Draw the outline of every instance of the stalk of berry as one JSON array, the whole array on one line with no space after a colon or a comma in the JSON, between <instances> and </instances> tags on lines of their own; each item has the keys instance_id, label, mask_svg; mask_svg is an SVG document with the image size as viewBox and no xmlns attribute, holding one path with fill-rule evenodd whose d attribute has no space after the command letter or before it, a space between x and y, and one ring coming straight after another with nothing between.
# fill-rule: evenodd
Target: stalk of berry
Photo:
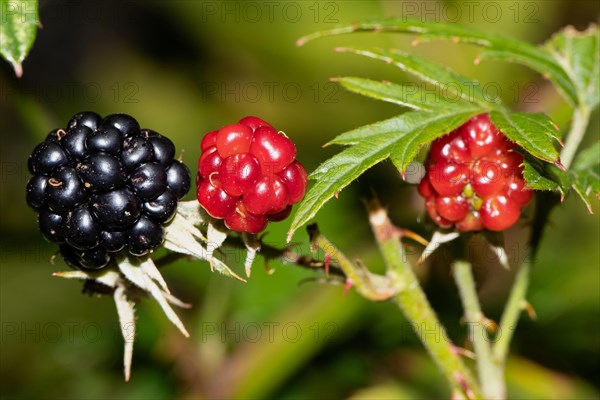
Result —
<instances>
[{"instance_id":1,"label":"stalk of berry","mask_svg":"<svg viewBox=\"0 0 600 400\"><path fill-rule=\"evenodd\" d=\"M175 147L168 138L148 129L141 129L135 118L125 114L113 114L104 118L93 112L83 112L72 116L65 129L55 129L31 153L28 164L32 177L27 185L27 203L37 211L40 230L47 240L60 245L60 253L67 264L76 269L93 270L104 268L116 253L125 250L135 256L143 256L160 246L164 239L164 226L174 217L178 202L190 189L190 176L186 165L174 159Z\"/></svg>"},{"instance_id":2,"label":"stalk of berry","mask_svg":"<svg viewBox=\"0 0 600 400\"><path fill-rule=\"evenodd\" d=\"M492 123L487 114L481 114L472 118L455 130L433 141L426 163L426 173L418 187L418 192L426 199L426 210L433 221L442 228L450 228L454 226L458 231L477 231L485 229L496 231L503 231L516 223L520 216L522 208L532 200L532 191L526 188L522 173L523 156L516 151L516 146L508 140Z\"/></svg>"},{"instance_id":3,"label":"stalk of berry","mask_svg":"<svg viewBox=\"0 0 600 400\"><path fill-rule=\"evenodd\" d=\"M208 132L201 141L202 154L198 162L197 191L198 201L212 218L223 219L227 227L232 230L256 234L264 230L269 221L282 221L289 215L293 204L298 203L303 197L307 187L307 174L302 165L296 160L296 149L294 144L288 137L277 131L268 123L256 117L249 116L242 119L237 123L225 126L219 130Z\"/></svg>"}]
</instances>

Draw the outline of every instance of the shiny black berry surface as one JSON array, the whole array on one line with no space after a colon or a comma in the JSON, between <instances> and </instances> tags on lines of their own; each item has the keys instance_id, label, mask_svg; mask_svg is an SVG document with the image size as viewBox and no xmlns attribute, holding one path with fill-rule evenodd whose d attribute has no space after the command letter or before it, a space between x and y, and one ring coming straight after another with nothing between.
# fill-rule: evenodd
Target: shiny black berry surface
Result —
<instances>
[{"instance_id":1,"label":"shiny black berry surface","mask_svg":"<svg viewBox=\"0 0 600 400\"><path fill-rule=\"evenodd\" d=\"M59 244L61 257L72 269L97 270L109 265L113 255L121 250L137 256L148 254L163 243L165 231L163 225L171 221L176 212L178 199L183 198L190 188L190 174L186 166L174 159L176 148L170 139L152 130L141 129L137 119L125 114L112 114L103 118L95 112L80 112L69 120L65 129L54 129L47 135L46 140L35 147L28 160L28 167L33 176L26 186L26 202L38 212L38 224L41 232L48 241Z\"/></svg>"},{"instance_id":2,"label":"shiny black berry surface","mask_svg":"<svg viewBox=\"0 0 600 400\"><path fill-rule=\"evenodd\" d=\"M175 195L179 200L186 195L190 188L190 172L188 168L181 161L173 160L167 169L167 186Z\"/></svg>"}]
</instances>

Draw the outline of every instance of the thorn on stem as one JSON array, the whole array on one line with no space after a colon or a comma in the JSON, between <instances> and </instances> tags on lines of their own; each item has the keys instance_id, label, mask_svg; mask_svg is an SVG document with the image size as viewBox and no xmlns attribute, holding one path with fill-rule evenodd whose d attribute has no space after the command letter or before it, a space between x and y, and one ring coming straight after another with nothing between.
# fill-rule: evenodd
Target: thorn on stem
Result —
<instances>
[{"instance_id":1,"label":"thorn on stem","mask_svg":"<svg viewBox=\"0 0 600 400\"><path fill-rule=\"evenodd\" d=\"M350 279L346 279L344 286L344 296L347 296L350 289L353 285L353 283Z\"/></svg>"},{"instance_id":2,"label":"thorn on stem","mask_svg":"<svg viewBox=\"0 0 600 400\"><path fill-rule=\"evenodd\" d=\"M324 266L326 277L329 277L330 265L331 255L326 253L324 261Z\"/></svg>"},{"instance_id":3,"label":"thorn on stem","mask_svg":"<svg viewBox=\"0 0 600 400\"><path fill-rule=\"evenodd\" d=\"M527 300L523 300L522 305L523 310L525 310L529 317L533 320L537 320L537 314L534 308Z\"/></svg>"},{"instance_id":4,"label":"thorn on stem","mask_svg":"<svg viewBox=\"0 0 600 400\"><path fill-rule=\"evenodd\" d=\"M425 246L429 245L429 241L424 238L418 234L412 231L405 229L401 228L397 228L400 235L411 239Z\"/></svg>"},{"instance_id":5,"label":"thorn on stem","mask_svg":"<svg viewBox=\"0 0 600 400\"><path fill-rule=\"evenodd\" d=\"M457 372L454 373L454 377L463 391L469 400L470 399L474 399L476 397L475 396L472 390L467 382L465 378L461 373L457 371Z\"/></svg>"},{"instance_id":6,"label":"thorn on stem","mask_svg":"<svg viewBox=\"0 0 600 400\"><path fill-rule=\"evenodd\" d=\"M271 268L268 260L266 258L264 262L266 272L269 276L274 274L275 270L276 269Z\"/></svg>"},{"instance_id":7,"label":"thorn on stem","mask_svg":"<svg viewBox=\"0 0 600 400\"><path fill-rule=\"evenodd\" d=\"M451 343L451 348L453 353L457 355L467 357L467 358L475 360L477 355L473 352L465 348L459 347L452 344Z\"/></svg>"}]
</instances>

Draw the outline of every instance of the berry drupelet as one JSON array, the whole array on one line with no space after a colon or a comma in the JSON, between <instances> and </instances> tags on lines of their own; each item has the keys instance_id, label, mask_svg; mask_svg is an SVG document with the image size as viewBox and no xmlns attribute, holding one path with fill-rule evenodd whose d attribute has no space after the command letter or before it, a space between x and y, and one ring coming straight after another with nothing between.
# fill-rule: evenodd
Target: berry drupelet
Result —
<instances>
[{"instance_id":1,"label":"berry drupelet","mask_svg":"<svg viewBox=\"0 0 600 400\"><path fill-rule=\"evenodd\" d=\"M478 231L484 229L495 231L502 231L515 224L521 215L521 208L530 202L534 192L526 188L522 173L523 156L515 150L517 146L510 142L492 123L486 113L472 118L460 127L446 135L437 139L432 143L426 163L426 174L418 186L418 191L426 200L426 210L433 221L442 228L449 228L455 226L458 231Z\"/></svg>"},{"instance_id":2,"label":"berry drupelet","mask_svg":"<svg viewBox=\"0 0 600 400\"><path fill-rule=\"evenodd\" d=\"M164 238L164 225L174 217L178 202L190 189L190 174L186 166L174 158L175 148L171 140L153 131L141 128L135 118L125 114L113 114L104 118L93 112L81 112L71 118L66 129L55 129L33 151L28 160L29 171L34 175L27 185L27 203L37 211L40 230L47 240L60 245L60 253L67 264L76 269L94 270L106 267L114 253L127 249L131 255L141 256L149 253L161 244Z\"/></svg>"},{"instance_id":3,"label":"berry drupelet","mask_svg":"<svg viewBox=\"0 0 600 400\"><path fill-rule=\"evenodd\" d=\"M303 197L307 187L307 175L303 166L296 159L296 149L294 143L287 137L273 128L270 124L256 117L249 116L242 119L237 123L228 125L216 131L208 132L201 141L202 154L198 162L197 193L198 201L211 216L218 219L223 219L228 228L240 232L259 233L265 229L269 221L281 221L290 214L292 205L299 202Z\"/></svg>"}]
</instances>

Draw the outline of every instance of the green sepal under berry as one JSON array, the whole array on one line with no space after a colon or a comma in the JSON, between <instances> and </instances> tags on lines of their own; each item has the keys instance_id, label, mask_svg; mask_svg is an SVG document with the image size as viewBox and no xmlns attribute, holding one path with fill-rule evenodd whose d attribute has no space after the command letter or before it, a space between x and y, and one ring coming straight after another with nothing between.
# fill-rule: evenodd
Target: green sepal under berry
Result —
<instances>
[{"instance_id":1,"label":"green sepal under berry","mask_svg":"<svg viewBox=\"0 0 600 400\"><path fill-rule=\"evenodd\" d=\"M86 283L86 287L90 287L90 282L94 286L100 286L112 292L118 314L121 331L124 341L124 375L127 382L130 377L134 342L136 329L135 306L140 297L146 296L156 300L167 317L185 336L189 336L182 322L170 305L188 309L190 305L183 302L172 295L156 266L149 256L135 257L123 253L116 261L117 268L110 267L97 271L85 271L81 270L57 272L52 275L63 278L82 280Z\"/></svg>"},{"instance_id":2,"label":"green sepal under berry","mask_svg":"<svg viewBox=\"0 0 600 400\"><path fill-rule=\"evenodd\" d=\"M78 270L53 273L56 276L69 279L84 280L87 284L92 283L107 288L113 295L125 344L124 351L124 371L126 381L130 377L135 331L135 306L141 297L149 297L157 302L165 315L184 336L189 336L184 324L170 305L188 309L191 305L183 302L172 295L157 266L149 255L136 257L123 250L115 255L109 266L99 271ZM212 269L226 276L245 282L247 281L238 275L221 260L215 256L216 250L223 245L229 233L219 221L212 218L204 211L197 201L179 202L176 215L166 228L164 247L169 250L192 257L197 260L207 260ZM244 265L248 277L256 254L260 247L260 243L255 235L243 234L242 240L246 248L247 256ZM206 228L206 234L199 228Z\"/></svg>"}]
</instances>

